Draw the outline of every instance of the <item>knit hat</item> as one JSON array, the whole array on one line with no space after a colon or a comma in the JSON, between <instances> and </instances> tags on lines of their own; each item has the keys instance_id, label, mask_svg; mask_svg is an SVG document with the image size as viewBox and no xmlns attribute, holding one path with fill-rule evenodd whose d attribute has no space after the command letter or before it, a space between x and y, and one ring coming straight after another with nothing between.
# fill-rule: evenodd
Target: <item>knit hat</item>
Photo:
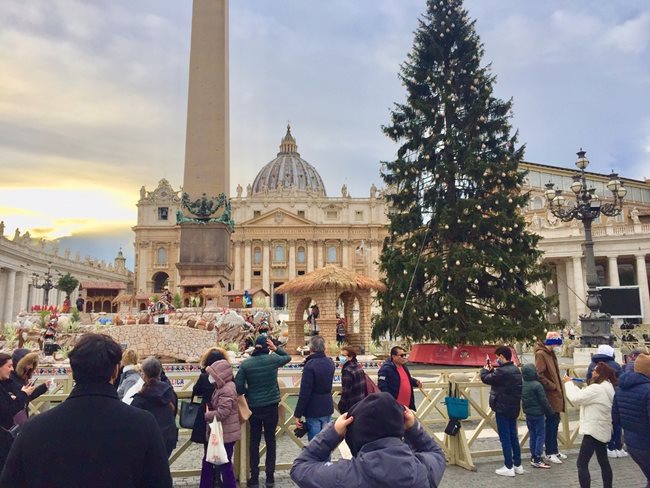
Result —
<instances>
[{"instance_id":1,"label":"knit hat","mask_svg":"<svg viewBox=\"0 0 650 488\"><path fill-rule=\"evenodd\" d=\"M600 344L602 345L599 345L597 350L597 354L609 356L609 357L614 358L615 353L614 349L610 346L605 344Z\"/></svg>"},{"instance_id":2,"label":"knit hat","mask_svg":"<svg viewBox=\"0 0 650 488\"><path fill-rule=\"evenodd\" d=\"M634 365L634 371L638 373L642 374L650 378L650 355L646 354L640 354L636 359Z\"/></svg>"},{"instance_id":3,"label":"knit hat","mask_svg":"<svg viewBox=\"0 0 650 488\"><path fill-rule=\"evenodd\" d=\"M30 349L20 348L14 351L11 357L12 358L12 362L14 369L16 369L18 362L26 355L32 351L28 350Z\"/></svg>"},{"instance_id":4,"label":"knit hat","mask_svg":"<svg viewBox=\"0 0 650 488\"><path fill-rule=\"evenodd\" d=\"M264 352L268 352L268 347L267 343L268 337L263 335L261 335L256 338L255 343L255 349Z\"/></svg>"},{"instance_id":5,"label":"knit hat","mask_svg":"<svg viewBox=\"0 0 650 488\"><path fill-rule=\"evenodd\" d=\"M401 438L404 434L404 409L389 393L381 392L368 395L349 410L348 414L354 418L353 422L348 426L345 439L352 453L355 457L363 446L368 443L382 438L391 437Z\"/></svg>"},{"instance_id":6,"label":"knit hat","mask_svg":"<svg viewBox=\"0 0 650 488\"><path fill-rule=\"evenodd\" d=\"M562 345L563 342L559 332L555 331L549 331L546 335L546 339L543 343L548 346Z\"/></svg>"}]
</instances>

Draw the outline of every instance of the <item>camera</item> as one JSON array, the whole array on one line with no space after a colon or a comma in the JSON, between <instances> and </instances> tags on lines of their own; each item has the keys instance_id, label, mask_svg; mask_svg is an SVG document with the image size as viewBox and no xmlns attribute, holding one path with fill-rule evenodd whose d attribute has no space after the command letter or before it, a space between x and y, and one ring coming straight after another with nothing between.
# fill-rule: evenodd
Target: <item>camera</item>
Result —
<instances>
[{"instance_id":1,"label":"camera","mask_svg":"<svg viewBox=\"0 0 650 488\"><path fill-rule=\"evenodd\" d=\"M304 424L300 426L295 428L293 432L294 432L294 435L298 438L302 438L307 432L306 426Z\"/></svg>"}]
</instances>

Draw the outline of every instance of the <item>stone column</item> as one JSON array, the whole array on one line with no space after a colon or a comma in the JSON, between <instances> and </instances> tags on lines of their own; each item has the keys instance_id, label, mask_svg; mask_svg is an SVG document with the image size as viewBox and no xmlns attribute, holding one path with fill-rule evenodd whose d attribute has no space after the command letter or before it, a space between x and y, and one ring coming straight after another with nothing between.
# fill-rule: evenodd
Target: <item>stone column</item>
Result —
<instances>
[{"instance_id":1,"label":"stone column","mask_svg":"<svg viewBox=\"0 0 650 488\"><path fill-rule=\"evenodd\" d=\"M565 261L560 261L556 267L556 274L558 294L558 302L560 318L570 322L570 308L569 304L570 296L570 292L567 286L567 266Z\"/></svg>"},{"instance_id":2,"label":"stone column","mask_svg":"<svg viewBox=\"0 0 650 488\"><path fill-rule=\"evenodd\" d=\"M242 283L242 272L241 245L242 245L241 241L235 241L234 244L235 261L234 264L234 289L241 289Z\"/></svg>"},{"instance_id":3,"label":"stone column","mask_svg":"<svg viewBox=\"0 0 650 488\"><path fill-rule=\"evenodd\" d=\"M565 262L565 269L567 292L568 312L569 312L568 316L570 325L577 326L578 324L578 316L576 306L576 293L574 281L573 264L573 260L568 258Z\"/></svg>"},{"instance_id":4,"label":"stone column","mask_svg":"<svg viewBox=\"0 0 650 488\"><path fill-rule=\"evenodd\" d=\"M646 324L650 323L650 294L648 280L647 267L645 259L645 254L641 254L639 255L635 255L636 263L636 276L639 287L643 312L643 319L642 323Z\"/></svg>"},{"instance_id":5,"label":"stone column","mask_svg":"<svg viewBox=\"0 0 650 488\"><path fill-rule=\"evenodd\" d=\"M270 243L267 239L263 241L262 258L262 285L263 289L269 293L271 293L270 284L270 264L269 260L270 256Z\"/></svg>"},{"instance_id":6,"label":"stone column","mask_svg":"<svg viewBox=\"0 0 650 488\"><path fill-rule=\"evenodd\" d=\"M617 256L608 256L608 286L620 286L619 274L618 269Z\"/></svg>"},{"instance_id":7,"label":"stone column","mask_svg":"<svg viewBox=\"0 0 650 488\"><path fill-rule=\"evenodd\" d=\"M288 261L289 259L288 266L288 276L290 280L296 277L296 240L289 240Z\"/></svg>"},{"instance_id":8,"label":"stone column","mask_svg":"<svg viewBox=\"0 0 650 488\"><path fill-rule=\"evenodd\" d=\"M318 240L317 243L317 255L316 268L320 268L324 266L324 258L323 254L324 250L324 244L322 240Z\"/></svg>"},{"instance_id":9,"label":"stone column","mask_svg":"<svg viewBox=\"0 0 650 488\"><path fill-rule=\"evenodd\" d=\"M13 306L15 294L16 271L12 269L6 269L6 278L4 302L3 313L3 324L13 323L15 317L13 314Z\"/></svg>"},{"instance_id":10,"label":"stone column","mask_svg":"<svg viewBox=\"0 0 650 488\"><path fill-rule=\"evenodd\" d=\"M16 276L16 280L14 304L13 311L15 317L18 313L23 310L28 310L28 298L29 288L28 275L24 272L18 272Z\"/></svg>"},{"instance_id":11,"label":"stone column","mask_svg":"<svg viewBox=\"0 0 650 488\"><path fill-rule=\"evenodd\" d=\"M575 256L572 258L573 264L573 269L574 285L576 309L578 317L586 312L587 308L585 303L586 299L585 285L582 264L582 256Z\"/></svg>"},{"instance_id":12,"label":"stone column","mask_svg":"<svg viewBox=\"0 0 650 488\"><path fill-rule=\"evenodd\" d=\"M244 243L244 268L243 285L244 289L251 289L252 264L252 260L251 241L247 239Z\"/></svg>"},{"instance_id":13,"label":"stone column","mask_svg":"<svg viewBox=\"0 0 650 488\"><path fill-rule=\"evenodd\" d=\"M342 257L341 264L342 262L342 267L347 268L348 268L350 264L349 261L349 257L350 253L349 242L351 241L345 240L341 240L341 249Z\"/></svg>"},{"instance_id":14,"label":"stone column","mask_svg":"<svg viewBox=\"0 0 650 488\"><path fill-rule=\"evenodd\" d=\"M314 271L314 241L310 240L308 241L307 242L307 273Z\"/></svg>"}]
</instances>

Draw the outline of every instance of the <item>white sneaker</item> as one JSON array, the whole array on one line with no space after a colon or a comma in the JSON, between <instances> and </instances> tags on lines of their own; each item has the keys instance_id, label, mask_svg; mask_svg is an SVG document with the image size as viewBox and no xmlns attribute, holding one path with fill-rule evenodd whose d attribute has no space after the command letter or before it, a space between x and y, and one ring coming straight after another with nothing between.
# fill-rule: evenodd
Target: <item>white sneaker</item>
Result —
<instances>
[{"instance_id":1,"label":"white sneaker","mask_svg":"<svg viewBox=\"0 0 650 488\"><path fill-rule=\"evenodd\" d=\"M562 464L562 460L559 458L558 454L552 454L554 455L547 456L546 459L550 462L556 464Z\"/></svg>"},{"instance_id":2,"label":"white sneaker","mask_svg":"<svg viewBox=\"0 0 650 488\"><path fill-rule=\"evenodd\" d=\"M518 465L520 466L514 466L514 470L516 474L522 474L526 473L522 465Z\"/></svg>"},{"instance_id":3,"label":"white sneaker","mask_svg":"<svg viewBox=\"0 0 650 488\"><path fill-rule=\"evenodd\" d=\"M515 477L515 469L513 468L507 468L504 464L504 466L495 470L495 472L497 475L509 477Z\"/></svg>"},{"instance_id":4,"label":"white sneaker","mask_svg":"<svg viewBox=\"0 0 650 488\"><path fill-rule=\"evenodd\" d=\"M620 456L618 456L618 452L617 450L613 450L607 449L607 454L608 458L616 458Z\"/></svg>"},{"instance_id":5,"label":"white sneaker","mask_svg":"<svg viewBox=\"0 0 650 488\"><path fill-rule=\"evenodd\" d=\"M568 457L568 456L561 452L558 452L557 456L562 460L566 460Z\"/></svg>"},{"instance_id":6,"label":"white sneaker","mask_svg":"<svg viewBox=\"0 0 650 488\"><path fill-rule=\"evenodd\" d=\"M628 453L622 449L618 450L616 452L617 457L620 458L627 457L628 455Z\"/></svg>"}]
</instances>

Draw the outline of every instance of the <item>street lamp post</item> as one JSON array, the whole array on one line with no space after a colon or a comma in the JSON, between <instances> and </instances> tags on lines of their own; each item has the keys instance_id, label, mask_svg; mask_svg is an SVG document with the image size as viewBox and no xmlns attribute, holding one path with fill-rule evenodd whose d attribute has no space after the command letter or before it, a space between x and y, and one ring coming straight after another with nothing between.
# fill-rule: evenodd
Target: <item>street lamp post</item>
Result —
<instances>
[{"instance_id":1,"label":"street lamp post","mask_svg":"<svg viewBox=\"0 0 650 488\"><path fill-rule=\"evenodd\" d=\"M575 164L580 171L573 176L573 182L570 186L576 198L574 205L565 207L565 199L560 189L556 189L553 183L546 184L545 195L549 204L549 208L553 215L565 222L576 220L582 221L585 231L585 239L584 250L586 269L587 299L588 314L583 314L579 316L582 331L581 338L582 345L587 346L602 344L611 344L613 339L611 332L612 319L609 314L600 312L601 300L598 277L596 271L592 234L592 222L601 214L611 217L619 215L622 210L623 199L628 191L613 171L607 186L613 197L613 203L603 203L595 192L595 188L588 188L585 171L589 163L585 156L586 152L581 149L577 154L578 158Z\"/></svg>"},{"instance_id":2,"label":"street lamp post","mask_svg":"<svg viewBox=\"0 0 650 488\"><path fill-rule=\"evenodd\" d=\"M46 272L43 278L43 282L39 284L38 282L39 278L39 275L35 273L32 276L32 284L34 288L43 289L44 293L44 306L49 306L49 291L56 287L52 280L53 276L51 272L51 264L52 263L48 262L48 267Z\"/></svg>"}]
</instances>

